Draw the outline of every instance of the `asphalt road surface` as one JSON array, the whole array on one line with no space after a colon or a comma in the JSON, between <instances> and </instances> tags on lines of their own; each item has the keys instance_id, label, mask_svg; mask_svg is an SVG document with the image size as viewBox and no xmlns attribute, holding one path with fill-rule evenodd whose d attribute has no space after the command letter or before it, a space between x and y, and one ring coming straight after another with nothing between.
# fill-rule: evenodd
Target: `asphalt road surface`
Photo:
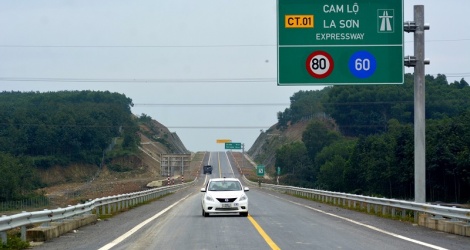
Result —
<instances>
[{"instance_id":1,"label":"asphalt road surface","mask_svg":"<svg viewBox=\"0 0 470 250\"><path fill-rule=\"evenodd\" d=\"M223 152L213 152L206 155L205 163L210 163L213 167L212 175L200 175L197 184L149 204L141 206L103 221L84 227L38 246L33 249L205 249L341 249L470 249L470 238L440 232L421 227L405 222L391 220L330 206L250 186L250 190L247 194L249 198L249 217L239 217L237 214L201 216L201 194L200 190L207 178L226 177L236 177L242 179L231 165L230 154Z\"/></svg>"}]
</instances>

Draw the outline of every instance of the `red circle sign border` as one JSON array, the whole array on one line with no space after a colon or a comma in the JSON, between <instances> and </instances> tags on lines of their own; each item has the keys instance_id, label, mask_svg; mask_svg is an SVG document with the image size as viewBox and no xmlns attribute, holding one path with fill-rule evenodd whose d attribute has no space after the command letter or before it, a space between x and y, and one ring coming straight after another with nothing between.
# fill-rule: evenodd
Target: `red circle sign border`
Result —
<instances>
[{"instance_id":1,"label":"red circle sign border","mask_svg":"<svg viewBox=\"0 0 470 250\"><path fill-rule=\"evenodd\" d=\"M332 57L331 56L331 55L324 51L315 51L309 55L306 61L306 68L308 73L312 76L320 79L325 78L331 74L333 70L334 66L334 62ZM329 69L323 74L317 74L312 71L310 67L310 63L313 58L314 57L318 55L321 55L326 57L329 61L330 65Z\"/></svg>"}]
</instances>

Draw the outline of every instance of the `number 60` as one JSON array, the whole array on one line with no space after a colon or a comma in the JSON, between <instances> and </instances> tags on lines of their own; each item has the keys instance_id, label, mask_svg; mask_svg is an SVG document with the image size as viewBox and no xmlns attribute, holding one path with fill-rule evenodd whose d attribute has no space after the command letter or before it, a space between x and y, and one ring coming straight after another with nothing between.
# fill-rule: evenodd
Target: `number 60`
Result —
<instances>
[{"instance_id":1,"label":"number 60","mask_svg":"<svg viewBox=\"0 0 470 250\"><path fill-rule=\"evenodd\" d=\"M364 70L366 71L370 70L370 68L371 64L369 59L367 58L364 59L358 58L355 61L355 69L358 71Z\"/></svg>"}]
</instances>

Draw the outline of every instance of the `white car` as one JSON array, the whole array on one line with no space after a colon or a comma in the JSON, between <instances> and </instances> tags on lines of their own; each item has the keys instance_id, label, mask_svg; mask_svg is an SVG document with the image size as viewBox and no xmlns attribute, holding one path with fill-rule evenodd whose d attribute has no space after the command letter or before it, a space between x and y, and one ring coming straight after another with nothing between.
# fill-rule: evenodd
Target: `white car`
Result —
<instances>
[{"instance_id":1,"label":"white car","mask_svg":"<svg viewBox=\"0 0 470 250\"><path fill-rule=\"evenodd\" d=\"M215 214L218 213L239 213L240 216L248 217L248 196L244 193L250 190L248 187L243 187L238 178L214 178L209 180L205 187L201 188L201 192L205 192L202 198L202 215L205 217L209 216L209 213Z\"/></svg>"}]
</instances>

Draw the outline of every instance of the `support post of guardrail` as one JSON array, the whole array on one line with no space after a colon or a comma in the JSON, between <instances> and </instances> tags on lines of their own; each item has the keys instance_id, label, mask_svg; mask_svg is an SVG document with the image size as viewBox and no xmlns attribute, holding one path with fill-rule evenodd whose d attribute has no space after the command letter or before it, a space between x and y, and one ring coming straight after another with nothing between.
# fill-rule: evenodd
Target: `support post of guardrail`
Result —
<instances>
[{"instance_id":1,"label":"support post of guardrail","mask_svg":"<svg viewBox=\"0 0 470 250\"><path fill-rule=\"evenodd\" d=\"M5 245L7 244L7 233L5 232L0 232L0 235L1 243Z\"/></svg>"},{"instance_id":2,"label":"support post of guardrail","mask_svg":"<svg viewBox=\"0 0 470 250\"><path fill-rule=\"evenodd\" d=\"M21 235L20 237L22 241L26 241L26 226L21 226Z\"/></svg>"}]
</instances>

